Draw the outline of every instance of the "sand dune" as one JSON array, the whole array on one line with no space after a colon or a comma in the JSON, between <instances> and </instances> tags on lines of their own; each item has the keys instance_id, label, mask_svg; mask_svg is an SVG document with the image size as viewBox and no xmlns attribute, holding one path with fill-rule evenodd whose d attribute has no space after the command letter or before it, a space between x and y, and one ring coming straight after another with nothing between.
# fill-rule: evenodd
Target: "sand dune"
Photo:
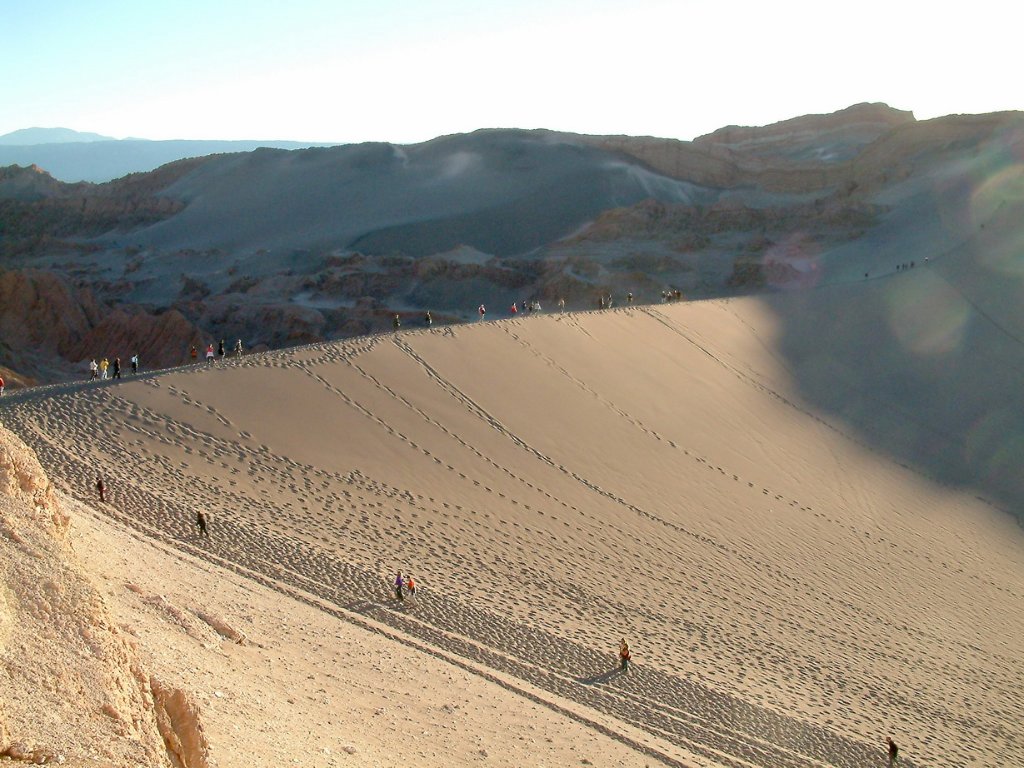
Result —
<instances>
[{"instance_id":1,"label":"sand dune","mask_svg":"<svg viewBox=\"0 0 1024 768\"><path fill-rule=\"evenodd\" d=\"M526 732L531 706L557 712L624 749L613 760L678 765L760 766L883 765L883 740L890 734L905 748L906 764L1002 766L1022 763L1024 538L1014 519L979 499L976 487L940 484L866 439L862 423L841 420L808 397L780 345L798 321L781 302L751 299L533 317L388 335L282 351L110 384L57 386L24 392L4 401L4 422L33 446L57 483L87 499L97 470L107 475L113 501L102 509L115 520L166 546L221 566L319 610L422 648L433 678L406 690L413 701L438 698L436 670L450 667L499 683L513 694L514 718L493 744ZM415 603L396 603L387 589L396 568L411 571L424 589ZM612 671L616 642L630 637L636 664L628 676ZM358 734L361 693L336 708ZM210 513L213 537L200 541L192 528L196 509ZM414 758L418 765L448 765L442 756ZM146 572L141 553L129 567ZM324 658L338 649L324 637Z\"/></svg>"}]
</instances>

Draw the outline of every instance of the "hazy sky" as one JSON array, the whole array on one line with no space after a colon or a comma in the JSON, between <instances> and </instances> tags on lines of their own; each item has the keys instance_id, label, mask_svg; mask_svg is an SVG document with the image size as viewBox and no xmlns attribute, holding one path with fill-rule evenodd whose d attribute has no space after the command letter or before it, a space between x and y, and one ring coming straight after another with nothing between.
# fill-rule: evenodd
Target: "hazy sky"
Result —
<instances>
[{"instance_id":1,"label":"hazy sky","mask_svg":"<svg viewBox=\"0 0 1024 768\"><path fill-rule=\"evenodd\" d=\"M280 2L221 0L0 0L0 134L25 127L65 127L123 138L272 139L343 142L378 140L406 143L487 127L547 128L582 133L648 135L688 139L729 124L760 125L804 114L830 112L863 101L881 101L924 118L959 112L975 113L1024 108L1024 89L1013 74L1020 71L1018 25L1006 15L1014 4L992 0L957 3L896 0L768 2L764 0L299 0Z\"/></svg>"}]
</instances>

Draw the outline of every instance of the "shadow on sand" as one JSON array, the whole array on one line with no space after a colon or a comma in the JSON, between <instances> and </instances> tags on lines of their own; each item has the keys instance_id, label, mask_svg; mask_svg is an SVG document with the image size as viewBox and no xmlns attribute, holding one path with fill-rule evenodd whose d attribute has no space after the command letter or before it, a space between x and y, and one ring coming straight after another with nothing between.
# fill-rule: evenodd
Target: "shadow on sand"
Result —
<instances>
[{"instance_id":1,"label":"shadow on sand","mask_svg":"<svg viewBox=\"0 0 1024 768\"><path fill-rule=\"evenodd\" d=\"M601 683L605 683L622 675L623 671L617 667L615 668L601 673L588 678L578 678L578 682L585 685L592 685Z\"/></svg>"}]
</instances>

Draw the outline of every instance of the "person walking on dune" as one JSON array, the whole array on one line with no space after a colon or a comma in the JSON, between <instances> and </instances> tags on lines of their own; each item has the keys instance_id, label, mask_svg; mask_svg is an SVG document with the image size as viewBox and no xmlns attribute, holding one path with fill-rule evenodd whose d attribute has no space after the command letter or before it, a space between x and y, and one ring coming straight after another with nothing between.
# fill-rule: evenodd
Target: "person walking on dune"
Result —
<instances>
[{"instance_id":1,"label":"person walking on dune","mask_svg":"<svg viewBox=\"0 0 1024 768\"><path fill-rule=\"evenodd\" d=\"M113 379L121 379L121 363L119 357L115 357L113 364Z\"/></svg>"},{"instance_id":2,"label":"person walking on dune","mask_svg":"<svg viewBox=\"0 0 1024 768\"><path fill-rule=\"evenodd\" d=\"M134 354L130 359L131 372L135 376L138 372L139 362L139 358L138 354Z\"/></svg>"},{"instance_id":3,"label":"person walking on dune","mask_svg":"<svg viewBox=\"0 0 1024 768\"><path fill-rule=\"evenodd\" d=\"M401 320L400 315L396 313L393 317L393 327L396 331L400 329L401 325Z\"/></svg>"},{"instance_id":4,"label":"person walking on dune","mask_svg":"<svg viewBox=\"0 0 1024 768\"><path fill-rule=\"evenodd\" d=\"M190 359L192 363L196 363L198 359L198 354L197 349L195 345L191 345L189 355L190 355Z\"/></svg>"},{"instance_id":5,"label":"person walking on dune","mask_svg":"<svg viewBox=\"0 0 1024 768\"><path fill-rule=\"evenodd\" d=\"M97 476L96 487L101 503L105 503L105 484L101 476Z\"/></svg>"},{"instance_id":6,"label":"person walking on dune","mask_svg":"<svg viewBox=\"0 0 1024 768\"><path fill-rule=\"evenodd\" d=\"M98 370L99 366L95 359L91 359L89 364L90 376L90 380L96 380L98 377Z\"/></svg>"},{"instance_id":7,"label":"person walking on dune","mask_svg":"<svg viewBox=\"0 0 1024 768\"><path fill-rule=\"evenodd\" d=\"M888 752L888 764L890 767L895 766L898 758L899 749L891 737L887 738Z\"/></svg>"},{"instance_id":8,"label":"person walking on dune","mask_svg":"<svg viewBox=\"0 0 1024 768\"><path fill-rule=\"evenodd\" d=\"M415 599L416 593L416 585L414 580L411 575L407 575L405 581L405 585L410 598L411 599Z\"/></svg>"},{"instance_id":9,"label":"person walking on dune","mask_svg":"<svg viewBox=\"0 0 1024 768\"><path fill-rule=\"evenodd\" d=\"M99 364L100 376L101 380L105 380L108 378L108 374L109 362L107 358L102 358Z\"/></svg>"},{"instance_id":10,"label":"person walking on dune","mask_svg":"<svg viewBox=\"0 0 1024 768\"><path fill-rule=\"evenodd\" d=\"M404 601L404 588L405 584L402 573L399 569L397 573L394 585L396 599L400 601Z\"/></svg>"},{"instance_id":11,"label":"person walking on dune","mask_svg":"<svg viewBox=\"0 0 1024 768\"><path fill-rule=\"evenodd\" d=\"M205 354L206 362L211 365L214 361L215 357L214 347L212 342L207 345Z\"/></svg>"},{"instance_id":12,"label":"person walking on dune","mask_svg":"<svg viewBox=\"0 0 1024 768\"><path fill-rule=\"evenodd\" d=\"M485 305L481 304L478 308L479 321L483 321L485 319L486 311Z\"/></svg>"},{"instance_id":13,"label":"person walking on dune","mask_svg":"<svg viewBox=\"0 0 1024 768\"><path fill-rule=\"evenodd\" d=\"M426 311L424 319L425 326L429 328L432 326L432 316L430 311Z\"/></svg>"},{"instance_id":14,"label":"person walking on dune","mask_svg":"<svg viewBox=\"0 0 1024 768\"><path fill-rule=\"evenodd\" d=\"M220 339L218 346L218 356L220 360L223 360L226 355L225 343L224 339Z\"/></svg>"},{"instance_id":15,"label":"person walking on dune","mask_svg":"<svg viewBox=\"0 0 1024 768\"><path fill-rule=\"evenodd\" d=\"M5 387L5 383L1 375L0 378L0 396L3 396Z\"/></svg>"},{"instance_id":16,"label":"person walking on dune","mask_svg":"<svg viewBox=\"0 0 1024 768\"><path fill-rule=\"evenodd\" d=\"M619 652L620 668L623 673L628 672L629 664L631 657L631 652L628 644L625 638L621 638L619 646Z\"/></svg>"},{"instance_id":17,"label":"person walking on dune","mask_svg":"<svg viewBox=\"0 0 1024 768\"><path fill-rule=\"evenodd\" d=\"M242 356L243 352L243 347L242 340L238 337L234 348L235 356L238 357Z\"/></svg>"},{"instance_id":18,"label":"person walking on dune","mask_svg":"<svg viewBox=\"0 0 1024 768\"><path fill-rule=\"evenodd\" d=\"M565 299L563 298L559 298L558 303L558 305L560 313L565 311Z\"/></svg>"},{"instance_id":19,"label":"person walking on dune","mask_svg":"<svg viewBox=\"0 0 1024 768\"><path fill-rule=\"evenodd\" d=\"M205 513L201 511L197 511L196 520L196 524L199 531L199 535L202 536L209 537L208 530L208 522Z\"/></svg>"}]
</instances>

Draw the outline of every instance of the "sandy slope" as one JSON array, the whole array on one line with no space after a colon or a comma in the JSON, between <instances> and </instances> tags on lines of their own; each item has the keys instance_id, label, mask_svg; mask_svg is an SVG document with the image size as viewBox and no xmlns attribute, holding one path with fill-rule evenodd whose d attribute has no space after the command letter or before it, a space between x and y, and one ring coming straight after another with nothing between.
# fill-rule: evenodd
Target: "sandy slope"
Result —
<instances>
[{"instance_id":1,"label":"sandy slope","mask_svg":"<svg viewBox=\"0 0 1024 768\"><path fill-rule=\"evenodd\" d=\"M253 582L231 571L143 538L81 506L75 518L74 535L83 558L92 567L118 620L134 635L154 671L197 695L216 766L365 766L477 764L499 766L584 764L642 766L656 762L644 753L648 745L686 758L686 753L646 733L501 675L462 662L416 640L370 619L356 623ZM217 634L199 615L215 617L245 637L240 644Z\"/></svg>"},{"instance_id":2,"label":"sandy slope","mask_svg":"<svg viewBox=\"0 0 1024 768\"><path fill-rule=\"evenodd\" d=\"M381 735L376 709L382 689L406 702L420 723L434 723L437 702L473 704L449 695L473 674L508 686L506 725L495 730L490 715L473 721L488 762L511 755L507 746L550 710L577 712L601 760L742 766L882 765L881 744L889 733L904 747L908 764L1003 766L1024 761L1020 672L1023 667L1024 536L1012 521L967 493L940 486L886 457L804 402L776 347L783 323L765 304L753 299L523 319L370 338L281 352L114 385L45 390L9 403L4 419L38 450L44 464L73 494L87 495L98 468L109 477L111 517L199 560L222 563L291 597L312 596L336 621L281 598L280 618L295 616L293 636L232 579L232 597L185 585L177 599L211 603L266 641L270 653L221 648L234 667L250 675L297 635L314 643L282 666L315 675L307 692L364 736L356 754L386 763L396 754L414 764L463 763L433 724L413 753ZM338 655L368 625L407 639L377 670ZM387 584L398 567L411 570L426 589L415 606L388 600ZM151 572L151 545L120 549L136 580L159 578L185 565ZM224 765L240 756L217 746L217 716L235 717L255 700L236 693L234 709L217 700L209 717L211 739ZM638 666L627 678L610 671L618 637L631 638ZM299 706L266 698L293 738L306 722ZM395 668L409 644L425 670L398 681ZM213 537L198 541L191 524L197 507L211 512ZM575 742L579 733L559 719L553 741ZM604 754L608 734L616 746L648 752ZM316 735L315 749L340 745ZM354 696L342 684L351 677L360 683Z\"/></svg>"}]
</instances>

